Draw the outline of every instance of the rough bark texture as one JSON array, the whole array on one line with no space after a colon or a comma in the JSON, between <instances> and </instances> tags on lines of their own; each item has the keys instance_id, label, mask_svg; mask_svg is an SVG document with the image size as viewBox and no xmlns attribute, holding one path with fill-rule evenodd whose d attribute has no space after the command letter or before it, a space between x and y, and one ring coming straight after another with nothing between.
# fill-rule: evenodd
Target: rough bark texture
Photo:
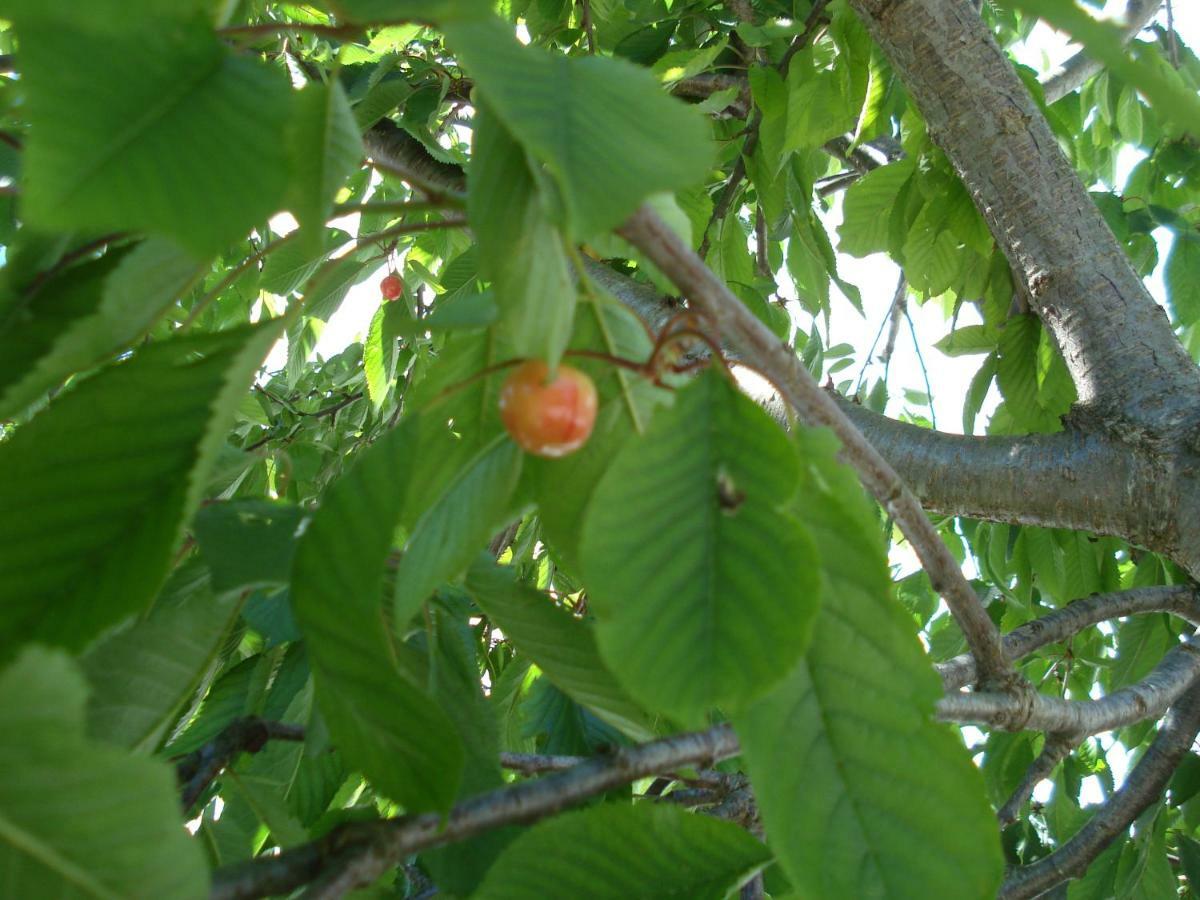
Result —
<instances>
[{"instance_id":1,"label":"rough bark texture","mask_svg":"<svg viewBox=\"0 0 1200 900\"><path fill-rule=\"evenodd\" d=\"M1054 336L1075 382L1081 404L1134 426L1193 424L1200 387L1196 367L1174 336L1165 312L1153 301L1061 150L1046 122L983 22L968 4L946 0L850 0L924 114L931 138L948 154L1001 247L1030 292L1037 312Z\"/></svg>"}]
</instances>

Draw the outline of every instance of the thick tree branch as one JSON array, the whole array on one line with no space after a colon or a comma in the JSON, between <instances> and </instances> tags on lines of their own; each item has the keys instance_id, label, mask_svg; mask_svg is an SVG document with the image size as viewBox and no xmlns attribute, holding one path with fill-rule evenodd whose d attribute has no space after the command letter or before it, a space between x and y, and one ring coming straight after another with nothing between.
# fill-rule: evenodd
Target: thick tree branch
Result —
<instances>
[{"instance_id":1,"label":"thick tree branch","mask_svg":"<svg viewBox=\"0 0 1200 900\"><path fill-rule=\"evenodd\" d=\"M212 900L243 900L287 893L319 879L322 885L315 896L334 896L330 892L371 883L415 852L455 842L504 825L532 822L611 789L650 775L692 765L708 765L738 753L736 738L729 725L719 725L704 732L680 735L633 747L618 749L613 755L591 759L570 769L477 796L452 810L448 816L430 813L343 826L317 841L214 872Z\"/></svg>"},{"instance_id":2,"label":"thick tree branch","mask_svg":"<svg viewBox=\"0 0 1200 900\"><path fill-rule=\"evenodd\" d=\"M650 208L644 206L621 227L620 233L647 255L687 296L692 307L710 319L746 361L752 361L775 385L790 405L810 424L829 426L843 443L843 456L857 471L864 484L903 530L926 570L936 591L945 598L978 662L981 681L1010 685L1011 668L1001 652L999 633L945 545L916 500L891 467L816 382L791 349L771 333L707 267L699 257Z\"/></svg>"},{"instance_id":3,"label":"thick tree branch","mask_svg":"<svg viewBox=\"0 0 1200 900\"><path fill-rule=\"evenodd\" d=\"M1080 876L1116 837L1126 831L1136 818L1159 797L1180 762L1191 747L1200 728L1200 686L1191 690L1172 708L1154 741L1130 774L1121 789L1065 844L1053 853L1037 862L1010 871L998 896L1003 900L1026 900L1040 895L1063 881Z\"/></svg>"},{"instance_id":4,"label":"thick tree branch","mask_svg":"<svg viewBox=\"0 0 1200 900\"><path fill-rule=\"evenodd\" d=\"M185 811L189 810L217 776L242 752L257 753L271 740L303 741L305 733L302 726L267 720L256 717L245 717L232 722L215 737L200 748L176 760L176 777L181 786L182 805Z\"/></svg>"},{"instance_id":5,"label":"thick tree branch","mask_svg":"<svg viewBox=\"0 0 1200 900\"><path fill-rule=\"evenodd\" d=\"M1200 588L1193 584L1137 588L1120 592L1096 595L1077 600L1043 617L1022 625L1003 637L1003 651L1008 659L1016 661L1047 645L1057 643L1099 623L1131 615L1159 612L1172 613L1200 629ZM972 683L975 678L974 661L968 653L936 666L947 692L956 691Z\"/></svg>"},{"instance_id":6,"label":"thick tree branch","mask_svg":"<svg viewBox=\"0 0 1200 900\"><path fill-rule=\"evenodd\" d=\"M1163 310L1154 302L1059 147L1046 122L981 18L961 0L850 0L889 60L926 120L931 138L947 153L998 242L1029 291L1037 312L1056 339L1076 386L1080 402L1111 418L1150 427L1193 422L1200 399L1200 373L1174 334Z\"/></svg>"},{"instance_id":7,"label":"thick tree branch","mask_svg":"<svg viewBox=\"0 0 1200 900\"><path fill-rule=\"evenodd\" d=\"M434 159L422 144L390 120L382 119L365 132L364 141L368 154L411 183L432 195L453 197L463 194L466 189L466 177L461 167Z\"/></svg>"},{"instance_id":8,"label":"thick tree branch","mask_svg":"<svg viewBox=\"0 0 1200 900\"><path fill-rule=\"evenodd\" d=\"M1186 560L1198 551L1182 542L1178 514L1192 501L1196 487L1188 470L1172 455L1153 447L1136 447L1098 431L1073 429L1054 434L1014 436L967 436L947 434L896 421L841 399L842 408L871 442L897 470L928 509L941 513L993 521L1082 530L1120 537L1138 545Z\"/></svg>"},{"instance_id":9,"label":"thick tree branch","mask_svg":"<svg viewBox=\"0 0 1200 900\"><path fill-rule=\"evenodd\" d=\"M1046 103L1051 104L1077 89L1102 70L1102 64L1088 55L1086 50L1080 50L1046 78L1042 83ZM1162 4L1162 0L1129 0L1123 18L1125 25L1122 35L1124 41L1129 43L1152 20Z\"/></svg>"},{"instance_id":10,"label":"thick tree branch","mask_svg":"<svg viewBox=\"0 0 1200 900\"><path fill-rule=\"evenodd\" d=\"M1144 680L1096 700L1068 700L1031 692L1020 695L996 692L956 693L949 694L937 701L936 714L940 720L962 724L977 724L1009 731L1029 730L1070 733L1083 736L1105 732L1159 716L1200 679L1200 637L1194 636L1170 650L1156 668Z\"/></svg>"}]
</instances>

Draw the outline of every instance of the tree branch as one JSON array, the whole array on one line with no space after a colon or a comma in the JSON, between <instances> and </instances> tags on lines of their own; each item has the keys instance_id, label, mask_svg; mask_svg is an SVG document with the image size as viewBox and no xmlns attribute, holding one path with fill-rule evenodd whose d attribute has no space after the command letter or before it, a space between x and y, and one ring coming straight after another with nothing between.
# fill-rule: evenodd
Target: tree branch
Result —
<instances>
[{"instance_id":1,"label":"tree branch","mask_svg":"<svg viewBox=\"0 0 1200 900\"><path fill-rule=\"evenodd\" d=\"M980 17L962 0L851 0L851 4L889 59L925 119L930 136L952 162L997 241L1032 296L1035 309L1055 339L1075 383L1080 403L1108 418L1145 427L1163 427L1193 420L1200 400L1200 372L1174 334L1165 313L1153 300L1069 163L1043 117Z\"/></svg>"},{"instance_id":2,"label":"tree branch","mask_svg":"<svg viewBox=\"0 0 1200 900\"><path fill-rule=\"evenodd\" d=\"M1187 502L1195 488L1183 481L1171 458L1092 430L1070 429L1060 433L1013 436L970 436L947 434L894 420L838 397L842 409L897 470L928 509L944 514L994 521L1073 529L1117 536L1159 552L1173 553L1180 547L1176 511Z\"/></svg>"},{"instance_id":3,"label":"tree branch","mask_svg":"<svg viewBox=\"0 0 1200 900\"><path fill-rule=\"evenodd\" d=\"M1087 628L1103 622L1135 614L1162 612L1173 614L1200 628L1200 588L1193 584L1138 588L1120 592L1096 595L1074 601L1047 615L1018 627L1003 637L1003 651L1007 659L1016 661L1047 645L1060 642ZM936 666L947 692L956 691L975 680L974 661L968 653Z\"/></svg>"},{"instance_id":4,"label":"tree branch","mask_svg":"<svg viewBox=\"0 0 1200 900\"><path fill-rule=\"evenodd\" d=\"M1102 63L1090 57L1085 50L1080 50L1042 81L1045 101L1048 106L1077 89L1103 69ZM1129 0L1123 18L1126 24L1122 34L1123 43L1128 43L1153 19L1162 4L1162 0Z\"/></svg>"},{"instance_id":5,"label":"tree branch","mask_svg":"<svg viewBox=\"0 0 1200 900\"><path fill-rule=\"evenodd\" d=\"M214 738L198 749L176 760L176 777L181 786L182 805L186 813L191 808L211 783L230 762L242 752L257 753L271 740L303 741L305 733L302 726L267 720L252 716L235 720L228 725Z\"/></svg>"},{"instance_id":6,"label":"tree branch","mask_svg":"<svg viewBox=\"0 0 1200 900\"><path fill-rule=\"evenodd\" d=\"M620 228L620 233L650 258L687 296L692 307L710 319L734 347L768 377L798 414L810 424L829 426L843 443L843 456L857 471L864 484L904 532L929 575L933 588L945 598L979 665L981 681L1007 687L1012 685L1012 669L1001 653L999 632L916 499L891 467L817 383L790 348L777 338L735 297L704 263L649 207L643 206Z\"/></svg>"},{"instance_id":7,"label":"tree branch","mask_svg":"<svg viewBox=\"0 0 1200 900\"><path fill-rule=\"evenodd\" d=\"M324 886L315 894L368 884L415 852L461 840L504 825L536 821L603 792L653 774L691 765L709 765L738 753L737 740L730 726L723 724L703 732L679 735L633 747L620 748L612 755L591 759L564 771L480 795L454 808L447 817L434 812L342 826L317 841L216 871L210 900L245 900L290 892L319 878Z\"/></svg>"},{"instance_id":8,"label":"tree branch","mask_svg":"<svg viewBox=\"0 0 1200 900\"><path fill-rule=\"evenodd\" d=\"M1042 751L1029 768L1021 783L997 813L997 818L1001 828L1005 828L1017 821L1021 808L1033 793L1037 785L1051 774L1060 762L1080 743L1081 739L1078 735L1064 733L1060 734L1048 734Z\"/></svg>"},{"instance_id":9,"label":"tree branch","mask_svg":"<svg viewBox=\"0 0 1200 900\"><path fill-rule=\"evenodd\" d=\"M1180 762L1191 747L1200 728L1200 686L1189 691L1169 713L1156 738L1118 791L1069 841L1053 853L1037 862L1010 871L998 895L1001 900L1024 900L1038 896L1062 882L1082 875L1088 867L1118 835L1126 831L1133 821L1159 797Z\"/></svg>"},{"instance_id":10,"label":"tree branch","mask_svg":"<svg viewBox=\"0 0 1200 900\"><path fill-rule=\"evenodd\" d=\"M936 703L936 715L942 721L983 725L1008 731L1030 730L1073 733L1082 736L1100 733L1160 716L1200 678L1200 636L1195 635L1169 651L1155 669L1144 680L1096 700L1067 700L1033 692L1022 695L994 692L950 693Z\"/></svg>"}]
</instances>

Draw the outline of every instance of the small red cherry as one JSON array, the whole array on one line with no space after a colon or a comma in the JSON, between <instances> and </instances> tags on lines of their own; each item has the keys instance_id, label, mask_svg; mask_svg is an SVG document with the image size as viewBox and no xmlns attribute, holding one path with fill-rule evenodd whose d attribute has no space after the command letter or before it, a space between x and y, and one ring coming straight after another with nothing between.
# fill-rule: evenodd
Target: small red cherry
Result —
<instances>
[{"instance_id":1,"label":"small red cherry","mask_svg":"<svg viewBox=\"0 0 1200 900\"><path fill-rule=\"evenodd\" d=\"M588 375L568 365L559 364L553 381L547 381L548 367L543 360L529 360L516 368L505 381L500 392L499 405L501 418L507 430L517 444L531 454L553 458L564 456L577 450L585 444L593 429L597 411L597 396L594 384Z\"/></svg>"},{"instance_id":2,"label":"small red cherry","mask_svg":"<svg viewBox=\"0 0 1200 900\"><path fill-rule=\"evenodd\" d=\"M403 293L403 283L400 277L393 273L387 275L381 280L379 285L382 295L385 299L390 301L399 298Z\"/></svg>"}]
</instances>

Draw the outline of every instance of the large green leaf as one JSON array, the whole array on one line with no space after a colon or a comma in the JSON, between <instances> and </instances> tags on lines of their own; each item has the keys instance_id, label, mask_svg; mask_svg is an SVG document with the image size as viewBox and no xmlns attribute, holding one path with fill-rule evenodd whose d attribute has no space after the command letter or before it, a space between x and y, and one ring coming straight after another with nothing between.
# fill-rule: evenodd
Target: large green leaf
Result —
<instances>
[{"instance_id":1,"label":"large green leaf","mask_svg":"<svg viewBox=\"0 0 1200 900\"><path fill-rule=\"evenodd\" d=\"M99 260L66 271L37 290L9 320L0 337L0 417L10 415L71 375L100 363L129 344L151 326L204 267L169 241L150 239L129 250L111 252Z\"/></svg>"},{"instance_id":2,"label":"large green leaf","mask_svg":"<svg viewBox=\"0 0 1200 900\"><path fill-rule=\"evenodd\" d=\"M291 98L284 75L253 58L233 55L201 19L170 22L148 17L137 28L110 34L91 30L65 11L63 19L17 19L21 46L21 77L31 129L24 156L22 211L31 226L49 229L141 229L173 237L186 248L202 256L222 249L279 208L290 164L284 134ZM128 21L138 14L124 11L118 15Z\"/></svg>"},{"instance_id":3,"label":"large green leaf","mask_svg":"<svg viewBox=\"0 0 1200 900\"><path fill-rule=\"evenodd\" d=\"M694 900L719 900L770 859L768 850L736 824L688 812L671 805L636 805L607 805L561 815L535 826L515 840L493 866L473 900L540 900L547 897L568 897L578 900L619 900L684 897Z\"/></svg>"},{"instance_id":4,"label":"large green leaf","mask_svg":"<svg viewBox=\"0 0 1200 900\"><path fill-rule=\"evenodd\" d=\"M320 249L324 222L331 214L336 193L359 166L364 152L357 122L340 82L335 77L327 84L309 83L297 98L291 137L293 172L289 185L289 205L302 227L301 241L311 249Z\"/></svg>"},{"instance_id":5,"label":"large green leaf","mask_svg":"<svg viewBox=\"0 0 1200 900\"><path fill-rule=\"evenodd\" d=\"M65 654L30 647L0 677L0 731L10 738L0 743L0 865L6 897L173 898L206 898L209 878L199 846L190 840L181 820L173 775L169 767L158 761L132 757L126 751L84 738L85 680Z\"/></svg>"},{"instance_id":6,"label":"large green leaf","mask_svg":"<svg viewBox=\"0 0 1200 900\"><path fill-rule=\"evenodd\" d=\"M914 167L911 161L900 161L869 172L847 190L843 203L843 221L838 230L840 252L862 257L888 248L889 220L893 206L902 187L913 174Z\"/></svg>"},{"instance_id":7,"label":"large green leaf","mask_svg":"<svg viewBox=\"0 0 1200 900\"><path fill-rule=\"evenodd\" d=\"M998 830L987 802L981 777L957 735L932 720L933 705L942 690L915 637L912 619L890 597L890 577L879 527L852 473L835 461L837 443L828 432L798 432L804 460L801 515L812 529L820 549L823 601L808 654L781 685L733 719L772 849L802 897L994 897L1002 872Z\"/></svg>"},{"instance_id":8,"label":"large green leaf","mask_svg":"<svg viewBox=\"0 0 1200 900\"><path fill-rule=\"evenodd\" d=\"M303 515L302 510L292 505L261 500L246 499L207 505L195 515L194 534L202 556L212 573L212 586L215 591L224 592L254 586L283 584L288 582L295 549L297 527Z\"/></svg>"},{"instance_id":9,"label":"large green leaf","mask_svg":"<svg viewBox=\"0 0 1200 900\"><path fill-rule=\"evenodd\" d=\"M481 107L476 117L469 183L468 212L478 243L481 274L490 279L501 314L500 324L517 356L542 358L555 367L570 337L576 299L574 280L569 269L562 239L545 209L546 202L538 191L524 151L487 107Z\"/></svg>"},{"instance_id":10,"label":"large green leaf","mask_svg":"<svg viewBox=\"0 0 1200 900\"><path fill-rule=\"evenodd\" d=\"M599 657L593 627L576 618L541 592L518 583L510 571L481 559L467 573L466 587L481 608L521 653L527 655L558 688L609 724L635 740L650 740L656 735L651 720L620 686Z\"/></svg>"},{"instance_id":11,"label":"large green leaf","mask_svg":"<svg viewBox=\"0 0 1200 900\"><path fill-rule=\"evenodd\" d=\"M88 735L144 753L154 752L163 741L168 730L208 676L223 640L229 633L243 604L237 593L213 594L201 566L191 566L177 572L145 619L97 644L80 660L93 690L88 703Z\"/></svg>"},{"instance_id":12,"label":"large green leaf","mask_svg":"<svg viewBox=\"0 0 1200 900\"><path fill-rule=\"evenodd\" d=\"M709 370L677 393L674 407L659 411L644 437L627 443L598 484L583 526L582 559L602 655L629 692L649 708L694 722L712 706L743 704L783 677L805 649L817 605L816 552L803 526L783 508L796 490L798 466L795 449L775 422L717 371Z\"/></svg>"},{"instance_id":13,"label":"large green leaf","mask_svg":"<svg viewBox=\"0 0 1200 900\"><path fill-rule=\"evenodd\" d=\"M1177 322L1183 325L1191 325L1200 320L1200 238L1185 232L1175 237L1164 271L1164 280L1169 304Z\"/></svg>"},{"instance_id":14,"label":"large green leaf","mask_svg":"<svg viewBox=\"0 0 1200 900\"><path fill-rule=\"evenodd\" d=\"M181 337L146 346L128 361L114 364L62 396L0 446L0 547L0 655L6 655L17 642L35 639L79 650L104 629L146 606L161 584L184 521L198 505L208 471L250 379L280 330L278 322L211 335Z\"/></svg>"},{"instance_id":15,"label":"large green leaf","mask_svg":"<svg viewBox=\"0 0 1200 900\"><path fill-rule=\"evenodd\" d=\"M439 584L459 574L497 531L518 516L513 500L521 471L522 453L506 435L497 435L461 466L417 522L396 573L394 620L398 628L402 628Z\"/></svg>"},{"instance_id":16,"label":"large green leaf","mask_svg":"<svg viewBox=\"0 0 1200 900\"><path fill-rule=\"evenodd\" d=\"M649 194L690 187L705 177L713 160L708 127L699 113L665 94L649 72L620 59L598 56L570 58L518 43L510 27L495 17L446 27L446 37L475 81L476 89L517 140L549 169L562 191L572 238L581 238L607 231L620 224Z\"/></svg>"},{"instance_id":17,"label":"large green leaf","mask_svg":"<svg viewBox=\"0 0 1200 900\"><path fill-rule=\"evenodd\" d=\"M326 492L320 509L308 525L296 552L292 576L292 608L306 639L319 702L334 743L351 766L358 767L377 788L409 809L447 808L455 799L462 774L464 751L455 727L424 690L407 680L398 667L383 616L382 579L396 524L400 519L407 499L410 472L419 448L420 418L410 417L362 453L354 467Z\"/></svg>"}]
</instances>

